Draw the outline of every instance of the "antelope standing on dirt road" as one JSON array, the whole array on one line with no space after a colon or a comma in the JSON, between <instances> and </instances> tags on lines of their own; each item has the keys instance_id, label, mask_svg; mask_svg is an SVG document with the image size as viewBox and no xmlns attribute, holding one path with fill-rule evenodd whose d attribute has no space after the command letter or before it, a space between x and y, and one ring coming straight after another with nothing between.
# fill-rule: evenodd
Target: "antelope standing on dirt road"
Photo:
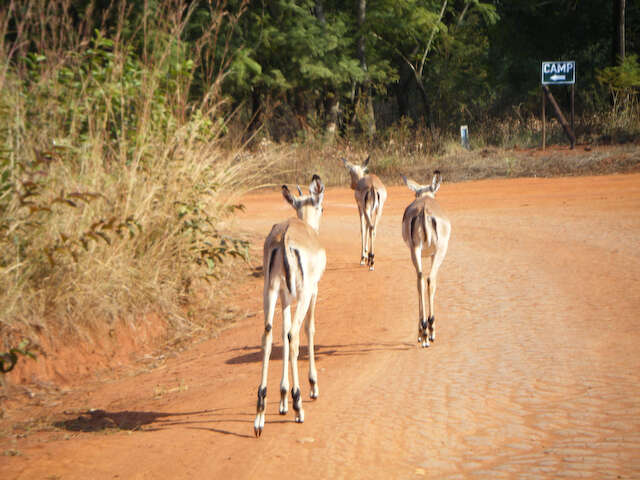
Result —
<instances>
[{"instance_id":1,"label":"antelope standing on dirt road","mask_svg":"<svg viewBox=\"0 0 640 480\"><path fill-rule=\"evenodd\" d=\"M297 363L299 351L299 334L303 322L307 317L306 330L309 346L309 367L310 397L316 399L319 393L314 353L315 309L317 286L326 266L326 254L319 241L318 232L323 209L322 205L325 189L319 176L314 174L309 188L310 194L304 197L298 186L299 197L294 197L285 184L281 188L285 199L296 211L297 217L274 225L264 243L263 263L264 277L264 303L265 329L262 337L263 359L261 382L258 390L257 413L254 425L254 433L258 438L264 429L268 365L272 347L273 337L272 331L274 314L278 296L281 302L283 318L283 368L280 389L280 415L288 412L287 395L289 387L288 358L291 362L293 385L291 392L293 408L296 412L295 421L301 424L304 420ZM297 299L296 309L292 322L290 305Z\"/></svg>"},{"instance_id":2,"label":"antelope standing on dirt road","mask_svg":"<svg viewBox=\"0 0 640 480\"><path fill-rule=\"evenodd\" d=\"M451 231L450 222L444 214L435 198L435 194L441 185L442 177L440 172L436 170L430 185L421 185L402 176L404 181L408 188L415 192L416 199L405 209L402 222L402 230L403 238L410 250L412 259L417 275L417 285L419 301L419 325L418 341L424 347L428 347L430 342L435 341L435 327L434 298L436 290L436 282L438 270L446 254ZM426 281L429 299L429 314L425 320L425 284L422 267L422 258L431 257L431 266Z\"/></svg>"},{"instance_id":3,"label":"antelope standing on dirt road","mask_svg":"<svg viewBox=\"0 0 640 480\"><path fill-rule=\"evenodd\" d=\"M367 157L365 161L361 166L353 164L343 158L342 160L345 166L348 170L351 178L351 187L354 191L354 195L358 208L360 220L361 242L361 257L360 264L364 266L365 260L371 271L374 271L374 243L378 224L382 215L383 207L387 197L386 188L380 179L374 174L367 174L367 168L371 157Z\"/></svg>"}]
</instances>

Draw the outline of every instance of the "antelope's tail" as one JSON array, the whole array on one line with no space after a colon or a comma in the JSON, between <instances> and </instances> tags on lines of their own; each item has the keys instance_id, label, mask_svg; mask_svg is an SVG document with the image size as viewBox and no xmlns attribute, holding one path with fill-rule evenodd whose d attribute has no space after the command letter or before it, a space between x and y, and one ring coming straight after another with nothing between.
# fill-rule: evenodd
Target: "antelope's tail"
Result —
<instances>
[{"instance_id":1,"label":"antelope's tail","mask_svg":"<svg viewBox=\"0 0 640 480\"><path fill-rule=\"evenodd\" d=\"M364 210L365 218L369 227L372 229L375 223L375 218L377 214L379 202L379 194L372 185L369 190L365 193L364 200Z\"/></svg>"},{"instance_id":2,"label":"antelope's tail","mask_svg":"<svg viewBox=\"0 0 640 480\"><path fill-rule=\"evenodd\" d=\"M265 261L268 257L268 261L264 264L265 274L265 286L271 284L271 275L273 271L276 260L277 254L280 253L282 257L282 263L287 291L293 296L296 297L296 276L297 270L295 267L296 258L302 275L303 273L301 267L300 254L298 250L290 246L286 232L281 241L274 245L265 257Z\"/></svg>"},{"instance_id":3,"label":"antelope's tail","mask_svg":"<svg viewBox=\"0 0 640 480\"><path fill-rule=\"evenodd\" d=\"M437 222L436 217L429 215L426 211L422 211L422 217L423 229L425 233L425 240L427 245L431 245L437 243L438 239Z\"/></svg>"}]
</instances>

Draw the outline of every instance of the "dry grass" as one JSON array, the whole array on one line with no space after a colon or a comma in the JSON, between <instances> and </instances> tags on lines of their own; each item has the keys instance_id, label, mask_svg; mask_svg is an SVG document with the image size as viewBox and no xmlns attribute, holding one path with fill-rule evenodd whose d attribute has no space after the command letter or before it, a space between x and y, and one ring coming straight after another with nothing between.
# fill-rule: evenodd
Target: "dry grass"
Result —
<instances>
[{"instance_id":1,"label":"dry grass","mask_svg":"<svg viewBox=\"0 0 640 480\"><path fill-rule=\"evenodd\" d=\"M153 311L177 331L214 326L220 290L214 279L225 274L222 264L227 258L245 256L247 244L223 231L220 222L233 213L238 194L259 182L262 167L240 161L238 150L220 147L220 137L225 127L219 77L210 78L200 101L191 101L188 94L194 71L193 58L205 58L206 52L191 52L177 40L186 20L183 12L171 1L164 3L154 31L146 31L144 41L157 47L145 60L133 56L123 34L113 41L93 32L89 24L75 32L68 14L69 1L61 0L52 5L34 1L18 13L21 2L12 2L0 18L0 100L0 198L0 350L17 345L22 337L69 343L91 339L123 321L134 325ZM24 38L44 38L37 33L51 30L70 33L59 37L60 43L33 45ZM12 12L24 36L7 43L8 13ZM202 36L215 37L216 24ZM35 48L38 54L25 52Z\"/></svg>"},{"instance_id":2,"label":"dry grass","mask_svg":"<svg viewBox=\"0 0 640 480\"><path fill-rule=\"evenodd\" d=\"M377 174L388 184L400 184L402 174L418 179L429 179L433 170L440 169L447 181L457 182L496 177L546 177L562 175L594 175L640 171L640 144L633 142L611 145L579 144L571 151L567 142L560 137L560 128L556 126L559 140L542 151L540 144L524 144L526 148L514 144L507 147L492 146L482 139L473 143L470 150L464 149L455 138L442 139L442 143L434 144L428 149L415 140L402 144L393 141L381 142L373 146L342 143L331 145L312 144L298 145L270 145L264 141L262 152L244 154L249 162L253 154L265 155L265 149L272 154L270 169L265 170L267 185L305 183L314 173L318 173L328 185L349 185L349 179L340 159L344 157L351 161L362 162L367 156L371 156L370 171Z\"/></svg>"}]
</instances>

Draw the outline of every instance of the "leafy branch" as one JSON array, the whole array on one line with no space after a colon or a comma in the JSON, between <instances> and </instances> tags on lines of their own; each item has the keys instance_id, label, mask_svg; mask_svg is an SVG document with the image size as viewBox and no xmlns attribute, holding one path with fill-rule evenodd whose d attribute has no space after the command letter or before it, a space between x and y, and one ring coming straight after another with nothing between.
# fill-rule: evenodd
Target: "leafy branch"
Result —
<instances>
[{"instance_id":1,"label":"leafy branch","mask_svg":"<svg viewBox=\"0 0 640 480\"><path fill-rule=\"evenodd\" d=\"M207 212L197 205L190 205L183 202L174 202L178 207L178 217L183 221L180 230L180 234L190 236L188 247L189 254L193 262L200 266L206 266L205 279L212 278L218 279L217 269L224 261L226 257L239 258L248 261L248 255L249 241L234 238L221 234L215 227L216 222ZM230 214L237 210L244 210L244 205L232 205L226 208L226 213Z\"/></svg>"},{"instance_id":2,"label":"leafy branch","mask_svg":"<svg viewBox=\"0 0 640 480\"><path fill-rule=\"evenodd\" d=\"M63 233L59 233L59 237L53 245L45 247L44 251L51 265L55 266L54 253L65 253L69 255L77 262L79 253L78 250L81 246L85 251L89 251L89 246L92 241L96 243L103 241L108 245L112 245L112 238L109 234L109 232L115 233L119 238L124 239L124 232L128 232L129 238L133 238L135 234L143 231L141 226L132 215L121 221L117 221L116 217L112 217L108 220L102 219L94 223L84 232L75 239Z\"/></svg>"},{"instance_id":3,"label":"leafy branch","mask_svg":"<svg viewBox=\"0 0 640 480\"><path fill-rule=\"evenodd\" d=\"M5 374L11 371L17 363L20 356L29 357L35 360L37 356L32 352L37 348L34 348L29 339L24 339L19 345L18 347L12 348L7 352L0 353L0 373Z\"/></svg>"}]
</instances>

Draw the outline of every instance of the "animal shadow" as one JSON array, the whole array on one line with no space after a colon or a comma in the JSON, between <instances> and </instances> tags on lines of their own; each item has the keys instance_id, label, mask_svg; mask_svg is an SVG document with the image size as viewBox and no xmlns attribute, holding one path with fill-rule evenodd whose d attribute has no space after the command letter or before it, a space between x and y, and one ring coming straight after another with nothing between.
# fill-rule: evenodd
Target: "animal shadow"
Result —
<instances>
[{"instance_id":1,"label":"animal shadow","mask_svg":"<svg viewBox=\"0 0 640 480\"><path fill-rule=\"evenodd\" d=\"M131 431L140 429L143 426L152 424L163 418L190 415L195 415L204 413L207 411L180 413L146 412L129 411L113 412L108 412L104 410L90 410L80 414L77 418L62 421L54 422L54 427L76 432L97 432L110 429L129 430Z\"/></svg>"},{"instance_id":2,"label":"animal shadow","mask_svg":"<svg viewBox=\"0 0 640 480\"><path fill-rule=\"evenodd\" d=\"M233 422L245 424L246 420L228 417L233 413L218 413L214 410L174 413L146 411L130 411L110 412L103 410L90 410L80 414L75 418L54 422L54 427L70 431L90 433L122 430L135 431L158 431L169 427L182 426L188 428L211 431L211 432L250 438L254 438L249 435L245 435L212 427L211 424L222 422L226 423Z\"/></svg>"},{"instance_id":3,"label":"animal shadow","mask_svg":"<svg viewBox=\"0 0 640 480\"><path fill-rule=\"evenodd\" d=\"M326 356L359 356L378 351L403 350L408 350L413 348L413 344L405 343L354 343L356 344L322 345L315 345L315 353L316 359ZM228 359L225 363L229 364L260 363L263 359L262 347L258 346L237 348L236 350L247 351L250 353L244 353ZM277 346L273 345L270 360L282 360L283 356L283 349L281 345ZM303 360L308 358L308 347L300 344L299 359Z\"/></svg>"}]
</instances>

